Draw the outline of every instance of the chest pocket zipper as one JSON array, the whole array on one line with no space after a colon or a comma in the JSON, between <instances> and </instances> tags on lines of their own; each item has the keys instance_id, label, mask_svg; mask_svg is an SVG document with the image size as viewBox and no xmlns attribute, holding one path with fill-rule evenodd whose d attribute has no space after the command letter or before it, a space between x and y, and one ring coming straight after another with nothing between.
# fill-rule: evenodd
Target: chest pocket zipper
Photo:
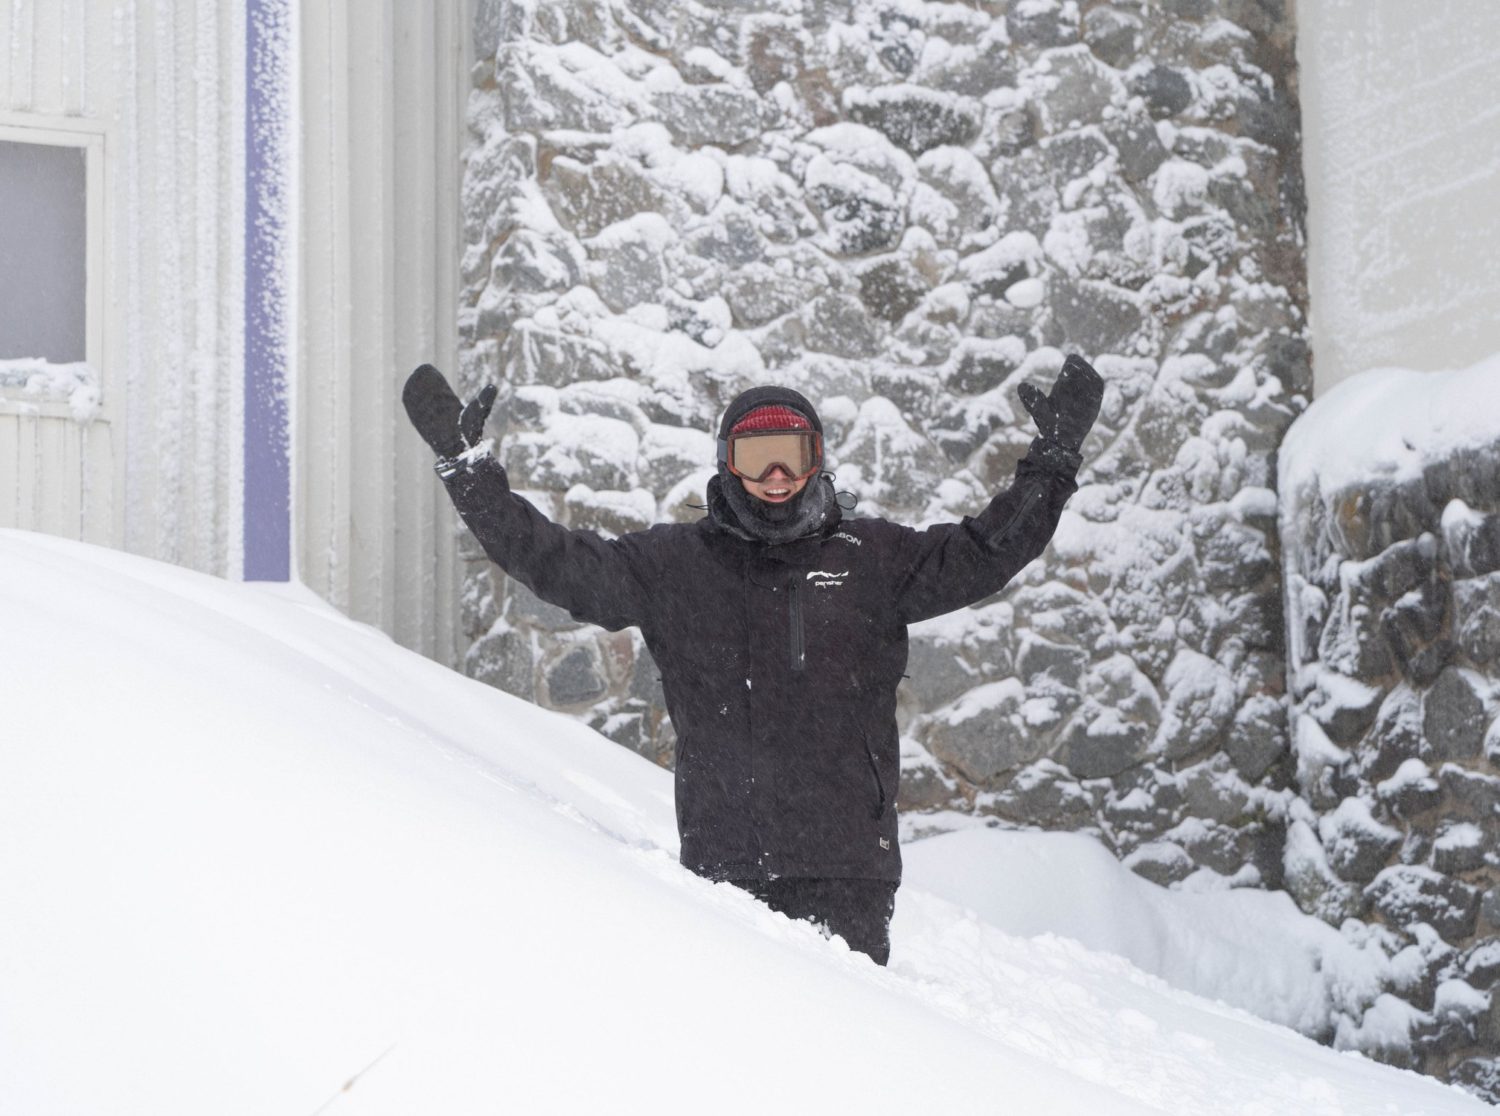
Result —
<instances>
[{"instance_id":1,"label":"chest pocket zipper","mask_svg":"<svg viewBox=\"0 0 1500 1116\"><path fill-rule=\"evenodd\" d=\"M802 671L805 667L805 642L802 600L802 584L793 572L789 585L788 603L789 613L790 645L789 647L791 668L795 671Z\"/></svg>"}]
</instances>

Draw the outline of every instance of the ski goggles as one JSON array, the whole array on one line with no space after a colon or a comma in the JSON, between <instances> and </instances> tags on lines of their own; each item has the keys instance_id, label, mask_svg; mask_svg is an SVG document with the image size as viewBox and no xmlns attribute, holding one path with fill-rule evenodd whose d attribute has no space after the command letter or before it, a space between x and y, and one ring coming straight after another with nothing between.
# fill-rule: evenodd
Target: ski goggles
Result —
<instances>
[{"instance_id":1,"label":"ski goggles","mask_svg":"<svg viewBox=\"0 0 1500 1116\"><path fill-rule=\"evenodd\" d=\"M741 478L757 482L762 481L778 466L793 480L802 480L817 471L822 461L821 436L814 430L749 431L733 434L719 442L719 456L730 472Z\"/></svg>"}]
</instances>

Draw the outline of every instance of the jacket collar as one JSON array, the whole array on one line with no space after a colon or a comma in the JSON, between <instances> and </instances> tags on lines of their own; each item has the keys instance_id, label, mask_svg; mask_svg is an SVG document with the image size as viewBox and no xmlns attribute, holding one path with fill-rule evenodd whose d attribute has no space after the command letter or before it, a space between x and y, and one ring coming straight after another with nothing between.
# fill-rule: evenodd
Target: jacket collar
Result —
<instances>
[{"instance_id":1,"label":"jacket collar","mask_svg":"<svg viewBox=\"0 0 1500 1116\"><path fill-rule=\"evenodd\" d=\"M756 552L756 556L793 565L814 560L826 538L839 528L842 517L842 510L835 499L832 481L825 475L819 474L816 484L827 487L820 494L820 513L816 522L810 525L806 534L784 541L771 541L757 537L744 529L722 489L722 477L716 476L708 482L708 508L703 523L714 534L725 536Z\"/></svg>"}]
</instances>

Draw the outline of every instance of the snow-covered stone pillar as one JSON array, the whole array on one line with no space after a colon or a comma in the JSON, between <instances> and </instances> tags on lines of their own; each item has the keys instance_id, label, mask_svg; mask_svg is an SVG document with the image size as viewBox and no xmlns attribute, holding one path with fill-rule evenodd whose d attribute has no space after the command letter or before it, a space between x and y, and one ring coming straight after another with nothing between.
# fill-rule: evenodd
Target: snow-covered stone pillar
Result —
<instances>
[{"instance_id":1,"label":"snow-covered stone pillar","mask_svg":"<svg viewBox=\"0 0 1500 1116\"><path fill-rule=\"evenodd\" d=\"M1500 703L1500 357L1458 373L1368 372L1345 381L1313 405L1286 437L1280 463L1293 731L1299 799L1293 804L1286 856L1286 885L1303 908L1336 924L1361 919L1397 953L1395 993L1372 1018L1338 1036L1340 1042L1446 1077L1500 1101L1500 1025L1491 999L1500 974Z\"/></svg>"},{"instance_id":2,"label":"snow-covered stone pillar","mask_svg":"<svg viewBox=\"0 0 1500 1116\"><path fill-rule=\"evenodd\" d=\"M1049 384L1069 350L1088 356L1108 381L1102 416L1085 449L1083 481L1049 553L995 601L914 628L903 714L903 804L914 827L941 825L945 808L1015 824L1091 831L1152 879L1208 885L1279 882L1288 778L1274 451L1309 390L1298 119L1289 14L1274 0L994 0L968 5L859 0L574 0L480 4L466 189L463 381L503 383L501 445L514 482L559 521L615 532L699 513L718 411L733 393L756 382L791 383L820 403L837 480L871 513L918 525L976 512L1009 478L1033 431L1015 391L1026 380ZM669 763L673 744L640 643L579 628L472 556L466 604L472 674L582 716L623 743Z\"/></svg>"}]
</instances>

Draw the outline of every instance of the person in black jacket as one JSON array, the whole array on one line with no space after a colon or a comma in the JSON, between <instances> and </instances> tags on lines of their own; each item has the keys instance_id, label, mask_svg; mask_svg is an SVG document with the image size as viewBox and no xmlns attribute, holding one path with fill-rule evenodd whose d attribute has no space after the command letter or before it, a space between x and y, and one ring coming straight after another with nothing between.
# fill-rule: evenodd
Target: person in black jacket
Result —
<instances>
[{"instance_id":1,"label":"person in black jacket","mask_svg":"<svg viewBox=\"0 0 1500 1116\"><path fill-rule=\"evenodd\" d=\"M1070 356L1050 395L1023 384L1020 397L1040 429L1009 487L976 516L919 531L878 518L845 518L823 464L822 426L814 406L797 391L781 387L752 388L732 401L719 426L717 475L709 482L707 514L691 524L661 524L612 539L555 524L510 489L506 473L482 433L497 391L492 384L464 407L437 370L426 364L411 374L402 397L412 422L439 458L436 468L462 518L494 562L544 600L609 631L638 626L661 675L667 709L677 734L675 797L683 865L702 877L735 883L791 917L812 919L884 965L889 953L889 924L901 875L896 806L899 772L896 690L907 661L907 626L992 596L1044 550L1076 485L1081 445L1099 409L1103 381L1081 357Z\"/></svg>"}]
</instances>

